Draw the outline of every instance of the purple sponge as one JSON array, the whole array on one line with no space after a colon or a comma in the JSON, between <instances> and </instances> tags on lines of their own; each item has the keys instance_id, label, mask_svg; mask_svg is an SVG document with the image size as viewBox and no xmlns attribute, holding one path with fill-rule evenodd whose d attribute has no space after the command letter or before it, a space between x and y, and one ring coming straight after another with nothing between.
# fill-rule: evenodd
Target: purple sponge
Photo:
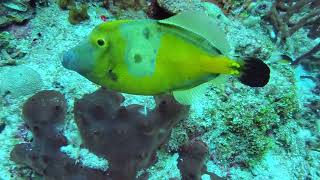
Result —
<instances>
[{"instance_id":1,"label":"purple sponge","mask_svg":"<svg viewBox=\"0 0 320 180\"><path fill-rule=\"evenodd\" d=\"M44 179L57 180L79 180L92 179L103 180L108 177L101 171L84 167L79 164L60 151L60 147L67 145L66 137L60 132L59 127L63 123L66 112L66 102L64 96L58 92L54 91L42 91L29 98L23 107L23 117L27 126L33 134L33 142L19 144L14 147L11 153L11 159L17 163L27 165L39 174L43 175Z\"/></svg>"},{"instance_id":2,"label":"purple sponge","mask_svg":"<svg viewBox=\"0 0 320 180\"><path fill-rule=\"evenodd\" d=\"M105 89L101 89L94 93L86 95L81 99L75 102L75 118L83 141L83 145L96 154L107 159L110 165L109 173L113 179L134 179L138 170L149 166L156 160L156 151L162 144L166 143L172 128L178 121L186 117L189 107L178 104L172 97L166 96L156 97L157 108L144 113L144 107L139 105L131 105L127 107L120 106L124 99L122 95Z\"/></svg>"},{"instance_id":3,"label":"purple sponge","mask_svg":"<svg viewBox=\"0 0 320 180\"><path fill-rule=\"evenodd\" d=\"M36 94L27 100L23 107L23 117L27 126L33 134L33 142L20 144L16 145L11 153L11 159L17 163L24 164L28 166L44 177L44 179L61 180L88 180L92 179L103 180L128 180L135 179L137 171L143 168L149 167L156 159L156 151L162 144L166 143L173 127L178 121L186 117L188 113L188 107L178 104L172 97L168 96L155 97L157 104L156 108L152 110L145 110L144 107L137 105L132 105L125 107L120 105L124 100L123 96L119 93L103 89L100 89L94 93L86 95L81 99L76 100L74 110L75 118L81 134L84 146L94 153L105 158L109 161L109 169L105 172L101 170L93 169L83 166L60 151L61 147L67 145L66 137L62 133L59 127L63 124L66 113L66 102L63 95L55 91L43 91Z\"/></svg>"}]
</instances>

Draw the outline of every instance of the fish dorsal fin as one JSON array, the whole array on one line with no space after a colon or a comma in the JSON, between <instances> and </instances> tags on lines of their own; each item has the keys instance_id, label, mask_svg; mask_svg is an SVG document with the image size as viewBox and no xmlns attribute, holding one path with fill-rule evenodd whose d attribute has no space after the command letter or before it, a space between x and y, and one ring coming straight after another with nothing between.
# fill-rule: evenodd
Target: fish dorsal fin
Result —
<instances>
[{"instance_id":1,"label":"fish dorsal fin","mask_svg":"<svg viewBox=\"0 0 320 180\"><path fill-rule=\"evenodd\" d=\"M202 12L192 11L186 11L178 14L167 19L157 21L160 23L175 26L196 34L204 38L208 41L210 42L210 44L218 49L224 54L228 54L230 49L229 45L227 41L225 33L222 30L217 24L215 18L207 16L206 14Z\"/></svg>"}]
</instances>

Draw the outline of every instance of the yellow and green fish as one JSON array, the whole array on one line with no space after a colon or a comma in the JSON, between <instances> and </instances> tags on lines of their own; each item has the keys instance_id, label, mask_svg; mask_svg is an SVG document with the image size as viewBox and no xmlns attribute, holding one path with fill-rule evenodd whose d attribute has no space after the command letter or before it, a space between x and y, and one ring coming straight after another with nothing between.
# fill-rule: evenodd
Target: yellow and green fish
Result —
<instances>
[{"instance_id":1,"label":"yellow and green fish","mask_svg":"<svg viewBox=\"0 0 320 180\"><path fill-rule=\"evenodd\" d=\"M107 22L97 26L85 40L75 47L69 50L64 53L62 63L65 68L76 71L91 81L104 87L121 92L126 93L140 95L156 95L165 93L190 89L216 78L221 74L227 74L237 76L242 83L254 87L262 87L268 83L270 70L267 65L257 58L247 58L241 61L232 60L227 55L229 51L229 47L224 33L216 24L215 19L198 12L184 12L170 18L163 20L153 20L149 19L141 20L119 20Z\"/></svg>"}]
</instances>

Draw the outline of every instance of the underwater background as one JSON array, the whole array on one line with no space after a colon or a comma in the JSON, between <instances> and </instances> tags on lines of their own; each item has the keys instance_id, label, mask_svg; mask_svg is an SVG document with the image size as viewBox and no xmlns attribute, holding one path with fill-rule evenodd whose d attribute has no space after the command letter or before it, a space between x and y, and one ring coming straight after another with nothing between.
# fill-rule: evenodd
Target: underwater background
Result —
<instances>
[{"instance_id":1,"label":"underwater background","mask_svg":"<svg viewBox=\"0 0 320 180\"><path fill-rule=\"evenodd\" d=\"M146 179L154 180L241 179L320 179L320 14L320 0L265 0L261 1L247 0L124 0L0 0L0 179L53 179L58 180L113 179L117 180ZM179 104L168 94L153 97L125 94L104 89L75 72L64 68L61 63L63 52L75 46L91 32L93 28L102 23L122 19L164 19L189 10L204 12L210 17L216 18L219 26L226 33L232 56L249 57L259 57L271 68L270 81L266 86L254 88L243 85L231 76L222 86L213 84L208 87L203 95L189 106Z\"/></svg>"}]
</instances>

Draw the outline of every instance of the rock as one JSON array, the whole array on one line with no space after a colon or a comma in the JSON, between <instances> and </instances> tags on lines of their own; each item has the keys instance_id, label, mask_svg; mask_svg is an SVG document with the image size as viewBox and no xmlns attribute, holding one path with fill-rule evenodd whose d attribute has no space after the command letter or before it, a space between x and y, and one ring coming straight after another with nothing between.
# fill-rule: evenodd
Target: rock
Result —
<instances>
[{"instance_id":1,"label":"rock","mask_svg":"<svg viewBox=\"0 0 320 180\"><path fill-rule=\"evenodd\" d=\"M7 1L9 2L4 2L3 5L8 8L14 10L22 12L26 12L28 10L28 6L27 5L23 3L18 1L17 2L13 2Z\"/></svg>"},{"instance_id":2,"label":"rock","mask_svg":"<svg viewBox=\"0 0 320 180\"><path fill-rule=\"evenodd\" d=\"M0 28L4 28L9 26L13 24L23 24L25 23L34 16L34 14L35 10L30 6L29 1L23 0L19 0L21 1L15 0L17 1L6 1L0 4Z\"/></svg>"},{"instance_id":3,"label":"rock","mask_svg":"<svg viewBox=\"0 0 320 180\"><path fill-rule=\"evenodd\" d=\"M10 42L11 39L12 41L13 37L9 32L5 31L3 32L1 32L0 35L0 47L1 49L5 49L9 46Z\"/></svg>"},{"instance_id":4,"label":"rock","mask_svg":"<svg viewBox=\"0 0 320 180\"><path fill-rule=\"evenodd\" d=\"M149 18L154 19L155 19L159 20L168 18L174 15L174 14L167 12L168 11L161 7L160 7L157 1L158 0L152 0L148 8L147 14Z\"/></svg>"},{"instance_id":5,"label":"rock","mask_svg":"<svg viewBox=\"0 0 320 180\"><path fill-rule=\"evenodd\" d=\"M189 1L183 0L158 0L158 2L159 6L165 9L169 12L175 14L176 14L182 11L192 10L193 11L204 11L204 8L202 4L201 0L187 0Z\"/></svg>"},{"instance_id":6,"label":"rock","mask_svg":"<svg viewBox=\"0 0 320 180\"><path fill-rule=\"evenodd\" d=\"M19 50L15 44L16 43L11 43L15 40L16 40L13 34L7 31L4 31L0 33L0 68L1 66L10 65L14 65L11 62L21 58L25 56L26 53L21 51L20 48Z\"/></svg>"},{"instance_id":7,"label":"rock","mask_svg":"<svg viewBox=\"0 0 320 180\"><path fill-rule=\"evenodd\" d=\"M41 78L39 74L31 68L30 68L26 66L20 65L18 66L9 66L1 67L0 70L0 96L3 97L8 95L14 98L16 98L22 96L33 94L39 90L41 89L43 83Z\"/></svg>"}]
</instances>

